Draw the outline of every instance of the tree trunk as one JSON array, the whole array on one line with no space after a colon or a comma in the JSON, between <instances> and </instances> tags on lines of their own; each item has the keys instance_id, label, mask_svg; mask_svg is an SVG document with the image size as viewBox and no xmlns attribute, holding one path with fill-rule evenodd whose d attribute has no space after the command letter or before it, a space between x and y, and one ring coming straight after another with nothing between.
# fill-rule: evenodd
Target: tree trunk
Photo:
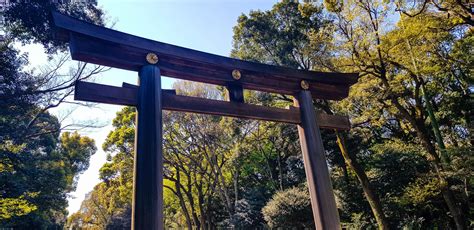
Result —
<instances>
[{"instance_id":1,"label":"tree trunk","mask_svg":"<svg viewBox=\"0 0 474 230\"><path fill-rule=\"evenodd\" d=\"M277 159L279 175L278 177L279 183L279 187L280 191L283 191L283 171L281 161L281 157L280 152L278 152L278 156Z\"/></svg>"},{"instance_id":2,"label":"tree trunk","mask_svg":"<svg viewBox=\"0 0 474 230\"><path fill-rule=\"evenodd\" d=\"M194 229L191 227L193 227L190 215L185 202L184 199L184 197L181 191L181 187L180 182L181 184L180 177L180 172L178 168L176 168L176 173L177 177L175 182L174 180L176 190L176 194L179 200L180 205L183 211L186 221L187 226L189 230Z\"/></svg>"},{"instance_id":3,"label":"tree trunk","mask_svg":"<svg viewBox=\"0 0 474 230\"><path fill-rule=\"evenodd\" d=\"M455 222L457 230L467 230L467 227L464 215L463 215L462 211L459 207L459 206L456 202L453 192L449 189L449 185L447 182L443 182L444 185L442 189L442 195L446 202Z\"/></svg>"},{"instance_id":4,"label":"tree trunk","mask_svg":"<svg viewBox=\"0 0 474 230\"><path fill-rule=\"evenodd\" d=\"M434 113L429 96L428 96L423 83L421 85L421 91L426 105L426 109L428 113L435 138L441 154L441 161L436 152L436 150L427 134L427 129L424 123L420 122L416 122L416 120L412 120L412 125L414 125L418 136L421 140L425 148L434 159L432 162L435 167L438 176L442 185L441 191L447 205L452 215L458 230L467 229L466 221L461 209L461 205L457 204L453 193L449 187L449 183L441 172L443 169L442 163L449 164L450 162L439 127L439 125ZM406 41L416 75L419 74L418 68L410 42L407 38ZM401 23L403 23L402 19Z\"/></svg>"},{"instance_id":5,"label":"tree trunk","mask_svg":"<svg viewBox=\"0 0 474 230\"><path fill-rule=\"evenodd\" d=\"M368 177L363 169L357 161L355 157L347 151L344 140L341 134L336 130L335 131L338 145L347 165L354 171L363 189L366 198L371 208L373 214L375 218L379 229L387 230L390 229L387 219L383 212L382 206L379 198L370 185Z\"/></svg>"},{"instance_id":6,"label":"tree trunk","mask_svg":"<svg viewBox=\"0 0 474 230\"><path fill-rule=\"evenodd\" d=\"M454 220L457 230L463 230L467 229L466 219L461 209L460 204L457 203L453 193L450 188L449 183L444 176L442 172L443 168L439 157L436 152L436 150L425 134L420 128L416 128L417 132L417 136L421 139L422 144L427 152L432 156L433 160L430 161L435 168L435 170L442 186L441 191L443 197Z\"/></svg>"},{"instance_id":7,"label":"tree trunk","mask_svg":"<svg viewBox=\"0 0 474 230\"><path fill-rule=\"evenodd\" d=\"M424 125L424 121L420 120L417 120L409 115L409 114L401 105L395 98L391 100L400 112L403 118L407 120L414 128L417 136L420 140L423 147L429 154L429 160L433 166L442 186L441 192L451 214L455 222L457 230L463 230L467 229L466 219L463 213L459 204L457 203L453 193L449 186L449 183L443 174L443 166L440 158L436 151L435 146L431 143L426 126Z\"/></svg>"},{"instance_id":8,"label":"tree trunk","mask_svg":"<svg viewBox=\"0 0 474 230\"><path fill-rule=\"evenodd\" d=\"M234 203L238 201L239 200L238 195L238 185L239 173L239 169L237 168L236 167L235 172L233 176L234 192Z\"/></svg>"},{"instance_id":9,"label":"tree trunk","mask_svg":"<svg viewBox=\"0 0 474 230\"><path fill-rule=\"evenodd\" d=\"M454 196L449 186L448 182L442 172L443 170L443 166L441 162L440 156L437 154L435 146L431 143L430 138L428 135L428 130L425 125L423 120L418 120L409 113L400 103L397 98L392 97L391 101L396 108L399 112L399 117L409 122L413 127L415 129L416 135L419 139L423 147L429 154L428 160L431 162L440 181L444 186L441 190L442 195L455 222L457 230L462 230L467 229L466 220L459 205L456 201ZM391 88L386 78L380 78L387 88Z\"/></svg>"}]
</instances>

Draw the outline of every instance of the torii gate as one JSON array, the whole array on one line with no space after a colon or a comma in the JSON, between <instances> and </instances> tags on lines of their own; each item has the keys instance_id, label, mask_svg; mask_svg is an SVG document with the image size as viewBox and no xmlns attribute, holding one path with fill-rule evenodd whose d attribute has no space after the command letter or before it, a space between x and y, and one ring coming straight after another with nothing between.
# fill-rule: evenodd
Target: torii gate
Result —
<instances>
[{"instance_id":1,"label":"torii gate","mask_svg":"<svg viewBox=\"0 0 474 230\"><path fill-rule=\"evenodd\" d=\"M220 56L146 39L88 23L53 11L57 39L68 42L72 58L81 61L138 72L139 78L139 86L124 83L122 87L117 87L84 82L76 82L75 95L76 100L133 106L137 106L137 123L135 143L134 178L132 213L132 229L141 230L163 230L163 166L162 143L162 110L181 111L290 123L298 125L298 130L316 229L337 229L341 228L320 132L320 128L346 130L351 127L347 118L315 112L312 99L340 100L347 97L350 86L357 81L358 73L330 73L298 70L251 62ZM225 86L229 94L228 101L222 101L178 95L172 90L161 90L161 74L170 77ZM244 102L243 89L255 90L294 96L294 106L287 109L268 107L248 104Z\"/></svg>"}]
</instances>

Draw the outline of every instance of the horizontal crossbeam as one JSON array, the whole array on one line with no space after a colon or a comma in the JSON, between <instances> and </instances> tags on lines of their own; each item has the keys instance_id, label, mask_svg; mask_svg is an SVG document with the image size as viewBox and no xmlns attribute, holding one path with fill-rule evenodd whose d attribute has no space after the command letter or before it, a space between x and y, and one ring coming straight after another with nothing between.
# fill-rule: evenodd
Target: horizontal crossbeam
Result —
<instances>
[{"instance_id":1,"label":"horizontal crossbeam","mask_svg":"<svg viewBox=\"0 0 474 230\"><path fill-rule=\"evenodd\" d=\"M262 106L243 103L222 101L188 96L176 95L175 90L162 90L162 108L165 110L187 112L226 116L242 118L298 124L301 122L299 108L293 107L286 109ZM111 86L87 82L78 81L76 82L74 98L76 100L119 105L137 106L137 98L138 86L123 83L123 87ZM330 115L323 113L318 113L316 117L321 128L331 129L346 130L350 129L350 124L348 118L343 116Z\"/></svg>"},{"instance_id":2,"label":"horizontal crossbeam","mask_svg":"<svg viewBox=\"0 0 474 230\"><path fill-rule=\"evenodd\" d=\"M69 42L71 53L73 59L106 66L114 67L128 70L137 71L143 66L149 64L145 58L148 53L154 53L159 57L156 65L160 68L162 75L170 77L225 86L234 85L239 85L245 89L255 90L276 93L294 95L302 90L301 81L305 80L314 98L337 100L347 97L350 85L357 83L358 73L337 73L308 71L288 68L246 61L212 54L172 45L139 37L92 24L55 12L53 14L58 39ZM235 70L240 72L239 78L234 78L231 73Z\"/></svg>"}]
</instances>

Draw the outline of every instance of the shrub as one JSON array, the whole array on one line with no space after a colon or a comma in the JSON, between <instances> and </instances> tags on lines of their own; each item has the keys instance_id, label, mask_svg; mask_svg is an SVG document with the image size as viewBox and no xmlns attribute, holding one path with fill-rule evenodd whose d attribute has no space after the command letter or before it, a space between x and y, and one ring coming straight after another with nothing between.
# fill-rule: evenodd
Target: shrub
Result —
<instances>
[{"instance_id":1,"label":"shrub","mask_svg":"<svg viewBox=\"0 0 474 230\"><path fill-rule=\"evenodd\" d=\"M310 197L308 188L304 187L296 187L275 193L271 200L263 207L262 212L266 221L270 228L283 227L314 228L314 223L312 213Z\"/></svg>"}]
</instances>

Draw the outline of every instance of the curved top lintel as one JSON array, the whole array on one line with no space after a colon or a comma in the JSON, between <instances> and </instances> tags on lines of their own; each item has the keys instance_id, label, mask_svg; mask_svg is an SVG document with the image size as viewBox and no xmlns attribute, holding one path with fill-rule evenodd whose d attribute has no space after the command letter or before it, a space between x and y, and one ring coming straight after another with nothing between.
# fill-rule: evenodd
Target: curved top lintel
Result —
<instances>
[{"instance_id":1,"label":"curved top lintel","mask_svg":"<svg viewBox=\"0 0 474 230\"><path fill-rule=\"evenodd\" d=\"M142 66L147 64L145 56L151 52L157 54L159 58L157 65L161 68L164 75L177 78L197 81L214 84L226 85L236 80L232 76L232 70L239 70L242 74L242 78L236 83L241 84L244 88L277 93L292 94L301 89L300 84L301 80L309 81L310 89L316 98L333 99L338 100L347 96L349 86L357 82L358 74L354 73L337 73L300 70L253 62L216 55L173 45L151 40L95 25L57 12L53 12L54 23L57 30L57 38L69 42L72 58L77 60L134 71L138 71Z\"/></svg>"}]
</instances>

